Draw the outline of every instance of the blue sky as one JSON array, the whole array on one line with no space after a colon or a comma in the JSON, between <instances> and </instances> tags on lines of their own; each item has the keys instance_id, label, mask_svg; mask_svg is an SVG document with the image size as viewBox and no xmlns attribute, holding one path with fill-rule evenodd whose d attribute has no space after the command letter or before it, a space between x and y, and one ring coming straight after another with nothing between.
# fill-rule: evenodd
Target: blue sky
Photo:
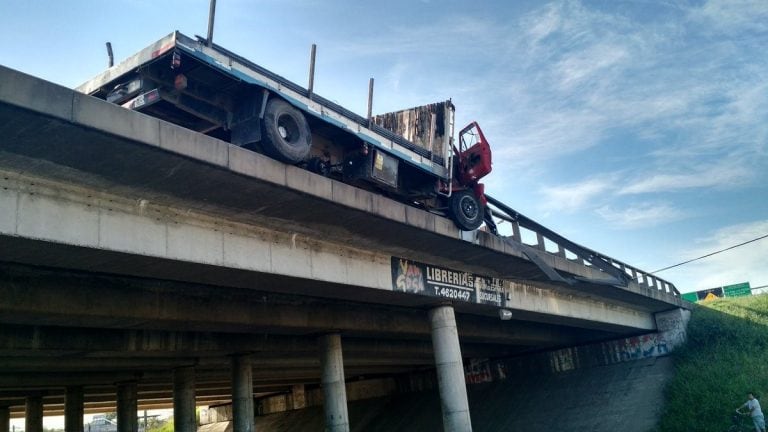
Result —
<instances>
[{"instance_id":1,"label":"blue sky","mask_svg":"<svg viewBox=\"0 0 768 432\"><path fill-rule=\"evenodd\" d=\"M768 0L652 1L399 1L377 2L322 0L218 0L214 39L218 43L298 83L306 84L310 44L318 44L315 91L361 114L365 114L368 77L376 78L375 114L453 98L459 125L477 119L494 149L494 169L485 191L574 241L649 271L768 234L768 41ZM190 35L207 33L208 0L65 1L0 0L0 64L74 88L106 67L105 41L112 41L117 62L176 29ZM757 286L768 284L768 243L767 239L660 274L684 292L745 281Z\"/></svg>"}]
</instances>

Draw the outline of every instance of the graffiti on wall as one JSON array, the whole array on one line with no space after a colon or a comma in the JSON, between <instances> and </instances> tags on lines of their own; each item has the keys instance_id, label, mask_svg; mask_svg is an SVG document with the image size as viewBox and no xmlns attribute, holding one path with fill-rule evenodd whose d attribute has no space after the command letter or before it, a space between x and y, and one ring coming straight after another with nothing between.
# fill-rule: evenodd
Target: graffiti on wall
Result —
<instances>
[{"instance_id":1,"label":"graffiti on wall","mask_svg":"<svg viewBox=\"0 0 768 432\"><path fill-rule=\"evenodd\" d=\"M589 345L562 349L538 354L525 358L501 359L494 360L482 359L474 359L465 364L465 375L467 383L473 384L506 379L508 371L533 371L544 373L560 373L578 369L638 360L667 355L685 340L685 330L690 312L681 309L656 314L658 332Z\"/></svg>"},{"instance_id":2,"label":"graffiti on wall","mask_svg":"<svg viewBox=\"0 0 768 432\"><path fill-rule=\"evenodd\" d=\"M491 363L486 359L471 359L465 367L465 376L467 384L475 384L494 381L491 370Z\"/></svg>"},{"instance_id":3,"label":"graffiti on wall","mask_svg":"<svg viewBox=\"0 0 768 432\"><path fill-rule=\"evenodd\" d=\"M499 361L490 361L487 359L471 359L465 367L465 376L467 384L475 384L491 382L493 381L506 379L506 364Z\"/></svg>"},{"instance_id":4,"label":"graffiti on wall","mask_svg":"<svg viewBox=\"0 0 768 432\"><path fill-rule=\"evenodd\" d=\"M668 354L670 350L667 342L663 335L659 333L658 333L622 339L605 343L604 346L605 351L613 362L618 362L636 360L664 355Z\"/></svg>"}]
</instances>

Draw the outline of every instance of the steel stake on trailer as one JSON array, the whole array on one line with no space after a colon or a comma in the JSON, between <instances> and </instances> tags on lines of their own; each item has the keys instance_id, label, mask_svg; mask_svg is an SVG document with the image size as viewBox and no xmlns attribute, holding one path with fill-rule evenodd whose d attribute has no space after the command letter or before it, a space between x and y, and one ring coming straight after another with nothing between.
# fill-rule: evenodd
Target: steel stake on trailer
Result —
<instances>
[{"instance_id":1,"label":"steel stake on trailer","mask_svg":"<svg viewBox=\"0 0 768 432\"><path fill-rule=\"evenodd\" d=\"M106 42L106 46L108 55L108 65L109 67L113 67L114 63L114 58L111 44L110 42Z\"/></svg>"},{"instance_id":2,"label":"steel stake on trailer","mask_svg":"<svg viewBox=\"0 0 768 432\"><path fill-rule=\"evenodd\" d=\"M315 65L316 55L316 44L312 44L311 48L310 59L309 79L308 84L308 96L310 99L312 98L314 82Z\"/></svg>"},{"instance_id":3,"label":"steel stake on trailer","mask_svg":"<svg viewBox=\"0 0 768 432\"><path fill-rule=\"evenodd\" d=\"M206 46L210 47L212 46L212 42L214 26L215 11L216 5L216 0L211 0L210 4L209 15L208 30Z\"/></svg>"},{"instance_id":4,"label":"steel stake on trailer","mask_svg":"<svg viewBox=\"0 0 768 432\"><path fill-rule=\"evenodd\" d=\"M373 98L374 82L374 78L370 78L369 82L368 105L368 106L367 114L368 122L369 129L372 123L372 102Z\"/></svg>"}]
</instances>

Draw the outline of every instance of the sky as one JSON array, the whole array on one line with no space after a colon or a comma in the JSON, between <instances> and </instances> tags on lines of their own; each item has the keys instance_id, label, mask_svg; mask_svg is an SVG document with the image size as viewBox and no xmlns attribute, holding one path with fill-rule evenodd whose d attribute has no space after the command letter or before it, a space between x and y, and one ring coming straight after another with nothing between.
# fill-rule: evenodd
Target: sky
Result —
<instances>
[{"instance_id":1,"label":"sky","mask_svg":"<svg viewBox=\"0 0 768 432\"><path fill-rule=\"evenodd\" d=\"M493 173L485 179L487 193L575 242L650 272L768 234L768 0L602 0L516 1L394 0L379 2L328 0L217 0L214 42L296 82L306 86L310 44L318 44L314 91L362 115L366 114L369 77L375 78L374 113L388 112L451 98L457 109L457 127L476 119L493 148ZM105 42L112 42L117 63L176 29L190 36L207 34L209 0L67 0L0 0L0 64L70 87L77 86L107 68ZM686 292L747 281L754 287L768 285L768 238L658 274Z\"/></svg>"}]
</instances>

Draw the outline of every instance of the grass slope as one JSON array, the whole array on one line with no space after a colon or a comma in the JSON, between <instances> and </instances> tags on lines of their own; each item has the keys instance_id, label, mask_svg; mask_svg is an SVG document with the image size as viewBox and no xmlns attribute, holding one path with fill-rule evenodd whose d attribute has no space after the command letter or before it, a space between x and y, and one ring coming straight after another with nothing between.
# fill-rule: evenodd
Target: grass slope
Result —
<instances>
[{"instance_id":1,"label":"grass slope","mask_svg":"<svg viewBox=\"0 0 768 432\"><path fill-rule=\"evenodd\" d=\"M758 395L764 411L768 413L768 295L717 300L702 304L693 311L688 330L688 341L674 356L676 373L667 390L664 412L658 430L662 432L693 431L700 432L728 430L734 409L746 401L746 392L751 391Z\"/></svg>"}]
</instances>

